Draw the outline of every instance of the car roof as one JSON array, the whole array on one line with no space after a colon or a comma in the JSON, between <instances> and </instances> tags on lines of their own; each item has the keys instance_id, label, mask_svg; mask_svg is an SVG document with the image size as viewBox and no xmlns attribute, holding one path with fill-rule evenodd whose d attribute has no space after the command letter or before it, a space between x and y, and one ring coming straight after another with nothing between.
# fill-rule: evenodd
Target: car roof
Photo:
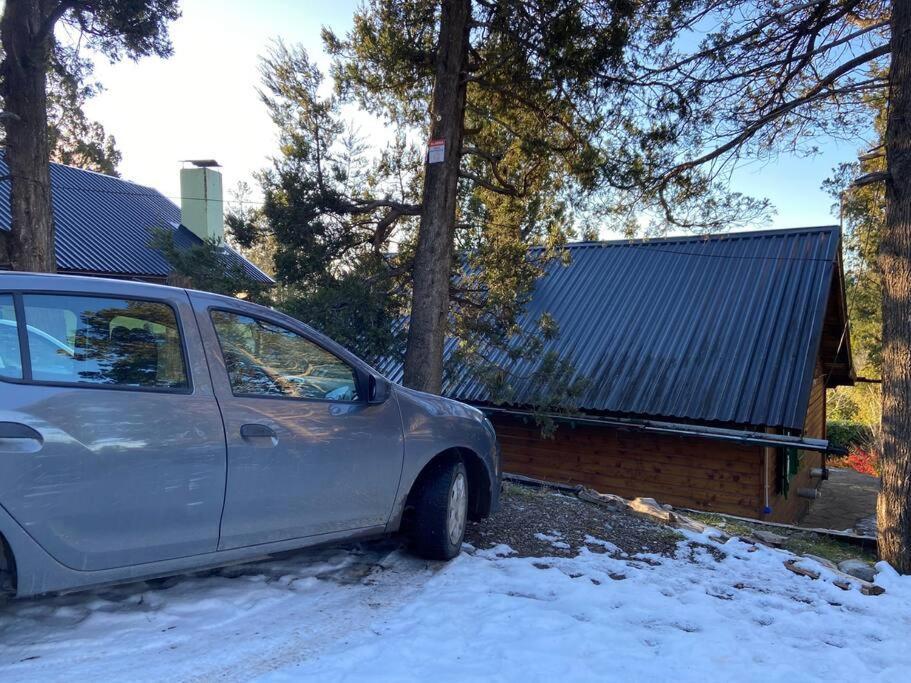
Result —
<instances>
[{"instance_id":1,"label":"car roof","mask_svg":"<svg viewBox=\"0 0 911 683\"><path fill-rule=\"evenodd\" d=\"M63 274L35 273L30 272L2 271L0 275L0 290L35 291L55 291L102 295L114 295L161 298L180 296L186 296L187 291L196 291L168 285L132 280ZM226 304L240 301L232 297L206 292L199 292L205 296L223 300Z\"/></svg>"}]
</instances>

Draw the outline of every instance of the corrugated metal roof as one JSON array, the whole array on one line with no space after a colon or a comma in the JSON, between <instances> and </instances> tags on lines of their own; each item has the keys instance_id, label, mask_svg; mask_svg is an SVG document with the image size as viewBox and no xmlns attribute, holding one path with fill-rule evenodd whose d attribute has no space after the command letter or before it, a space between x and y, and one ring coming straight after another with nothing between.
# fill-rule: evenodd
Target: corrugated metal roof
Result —
<instances>
[{"instance_id":1,"label":"corrugated metal roof","mask_svg":"<svg viewBox=\"0 0 911 683\"><path fill-rule=\"evenodd\" d=\"M180 224L181 210L169 199L153 189L113 177L52 162L50 169L55 228L57 265L58 270L142 277L166 277L171 269L165 258L148 244L154 228L162 228L172 231L176 246L184 248L201 243L201 239ZM258 281L272 283L271 279L232 249L225 248L225 264L240 265L248 276ZM10 229L9 182L0 183L0 229ZM0 149L0 176L7 174L4 151Z\"/></svg>"},{"instance_id":2,"label":"corrugated metal roof","mask_svg":"<svg viewBox=\"0 0 911 683\"><path fill-rule=\"evenodd\" d=\"M545 344L545 352L553 351L574 365L575 372L590 382L579 409L587 412L802 430L834 269L839 266L840 234L838 227L815 228L648 240L570 244L571 265L552 263L537 283L522 323L527 331L546 312L559 324L559 337ZM540 390L529 377L542 359L512 361L500 352L493 359L513 376L514 405L534 405ZM455 369L444 386L443 395L480 404L491 402L484 384L467 371ZM381 369L393 380L401 380L401 365L386 361Z\"/></svg>"}]
</instances>

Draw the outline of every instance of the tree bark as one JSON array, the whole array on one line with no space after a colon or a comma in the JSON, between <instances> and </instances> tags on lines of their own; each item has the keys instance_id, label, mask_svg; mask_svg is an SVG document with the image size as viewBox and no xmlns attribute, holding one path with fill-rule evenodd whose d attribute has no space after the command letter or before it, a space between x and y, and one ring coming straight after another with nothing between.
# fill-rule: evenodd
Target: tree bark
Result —
<instances>
[{"instance_id":1,"label":"tree bark","mask_svg":"<svg viewBox=\"0 0 911 683\"><path fill-rule=\"evenodd\" d=\"M425 164L423 204L414 265L411 314L404 366L403 384L416 389L440 394L442 384L444 343L446 338L458 184L466 93L471 0L443 0L438 43L435 59L435 80L431 106L430 139L444 141L444 159L437 163L429 154Z\"/></svg>"},{"instance_id":2,"label":"tree bark","mask_svg":"<svg viewBox=\"0 0 911 683\"><path fill-rule=\"evenodd\" d=\"M885 226L882 234L879 257L883 276L883 334L881 490L877 506L880 556L902 573L911 573L911 2L893 2L892 6L891 33L890 106L885 140L887 166Z\"/></svg>"},{"instance_id":3,"label":"tree bark","mask_svg":"<svg viewBox=\"0 0 911 683\"><path fill-rule=\"evenodd\" d=\"M6 260L14 270L54 272L56 268L49 170L49 146L47 132L46 73L53 43L53 30L46 27L51 3L46 0L7 0L0 24L0 37L5 53L2 68L3 123L5 127L7 176L4 182L10 182L11 231L2 242L6 247Z\"/></svg>"}]
</instances>

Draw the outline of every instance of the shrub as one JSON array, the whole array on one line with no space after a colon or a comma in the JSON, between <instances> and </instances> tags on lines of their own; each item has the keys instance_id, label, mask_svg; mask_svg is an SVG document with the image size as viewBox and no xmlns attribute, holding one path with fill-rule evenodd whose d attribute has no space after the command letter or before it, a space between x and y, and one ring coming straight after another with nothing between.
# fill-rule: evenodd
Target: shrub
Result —
<instances>
[{"instance_id":1,"label":"shrub","mask_svg":"<svg viewBox=\"0 0 911 683\"><path fill-rule=\"evenodd\" d=\"M850 450L855 447L869 450L874 444L874 435L872 429L862 422L831 420L827 424L827 435L830 443Z\"/></svg>"},{"instance_id":2,"label":"shrub","mask_svg":"<svg viewBox=\"0 0 911 683\"><path fill-rule=\"evenodd\" d=\"M874 452L857 447L852 447L847 456L833 457L827 458L828 466L850 468L860 473L874 476L879 476L878 457Z\"/></svg>"}]
</instances>

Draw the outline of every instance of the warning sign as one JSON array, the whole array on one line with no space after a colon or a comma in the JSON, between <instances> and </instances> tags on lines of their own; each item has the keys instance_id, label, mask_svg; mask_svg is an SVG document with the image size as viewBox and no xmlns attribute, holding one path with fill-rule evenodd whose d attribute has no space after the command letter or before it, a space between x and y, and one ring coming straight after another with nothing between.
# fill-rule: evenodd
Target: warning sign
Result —
<instances>
[{"instance_id":1,"label":"warning sign","mask_svg":"<svg viewBox=\"0 0 911 683\"><path fill-rule=\"evenodd\" d=\"M430 139L428 144L427 159L427 163L431 164L443 162L445 157L445 140L441 139Z\"/></svg>"}]
</instances>

